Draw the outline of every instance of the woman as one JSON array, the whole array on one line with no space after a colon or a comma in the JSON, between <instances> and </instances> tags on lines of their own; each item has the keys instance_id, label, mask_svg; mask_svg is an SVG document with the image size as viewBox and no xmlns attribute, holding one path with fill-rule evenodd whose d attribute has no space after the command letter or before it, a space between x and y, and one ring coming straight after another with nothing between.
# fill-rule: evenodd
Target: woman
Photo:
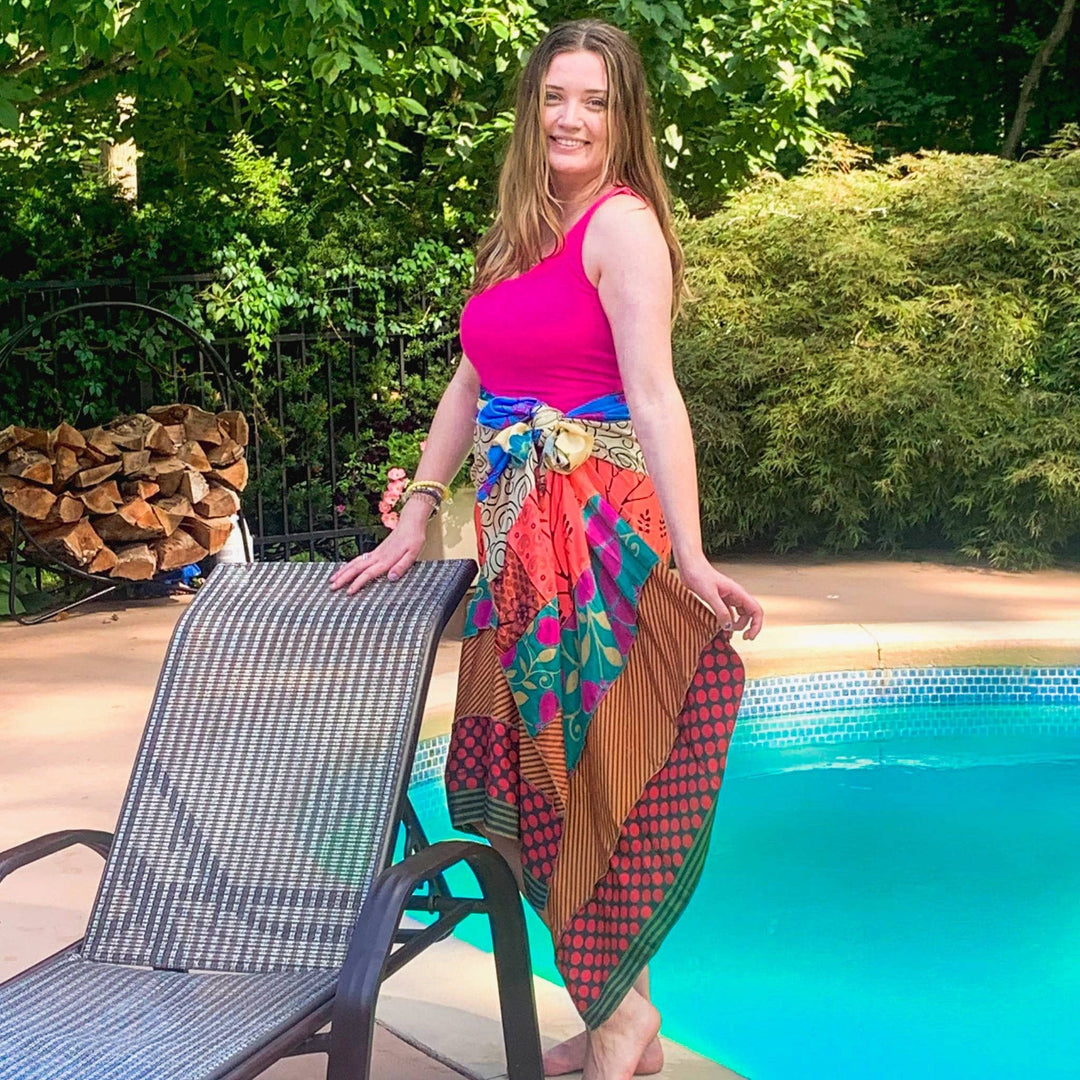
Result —
<instances>
[{"instance_id":1,"label":"woman","mask_svg":"<svg viewBox=\"0 0 1080 1080\"><path fill-rule=\"evenodd\" d=\"M478 247L475 282L461 319L463 359L439 404L413 485L394 532L370 554L353 560L335 574L331 585L353 593L376 576L400 577L418 556L429 517L472 445L481 576L467 616L454 726L446 771L451 818L456 826L483 834L507 858L525 895L552 929L558 965L587 1030L544 1055L549 1076L584 1068L584 1080L619 1080L660 1070L659 1015L648 999L647 962L684 907L700 873L742 684L742 666L728 642L734 628L753 639L762 627L762 609L746 590L711 566L702 551L694 455L687 412L672 375L670 327L682 289L682 260L648 119L649 106L641 60L626 34L594 19L557 26L533 51L519 85L514 133L500 179L498 216Z\"/></svg>"}]
</instances>

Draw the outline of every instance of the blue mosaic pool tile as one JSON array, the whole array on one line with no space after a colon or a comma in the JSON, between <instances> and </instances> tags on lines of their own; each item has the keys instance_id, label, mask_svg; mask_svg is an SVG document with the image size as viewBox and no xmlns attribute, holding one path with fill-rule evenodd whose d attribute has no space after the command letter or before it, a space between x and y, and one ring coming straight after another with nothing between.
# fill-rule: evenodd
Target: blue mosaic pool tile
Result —
<instances>
[{"instance_id":1,"label":"blue mosaic pool tile","mask_svg":"<svg viewBox=\"0 0 1080 1080\"><path fill-rule=\"evenodd\" d=\"M428 781L435 778L442 778L445 759L450 739L449 733L432 738L421 741L418 745L414 761L410 782L410 786Z\"/></svg>"},{"instance_id":2,"label":"blue mosaic pool tile","mask_svg":"<svg viewBox=\"0 0 1080 1080\"><path fill-rule=\"evenodd\" d=\"M981 667L904 668L830 672L749 680L746 685L732 746L775 747L862 741L876 739L967 734L1002 735L1025 732L1052 735L1074 735L1077 730L1075 706L1080 704L1080 667L1034 668L1016 666L999 668ZM414 785L441 776L449 741L448 733L418 744L411 781ZM1013 704L1018 707L999 717L986 715L979 705ZM1046 706L1062 706L1060 716L1046 717ZM889 721L894 714L903 723L895 726Z\"/></svg>"},{"instance_id":3,"label":"blue mosaic pool tile","mask_svg":"<svg viewBox=\"0 0 1080 1080\"><path fill-rule=\"evenodd\" d=\"M823 680L819 675L776 677L749 681L740 713L742 721L755 716L772 717L795 712L803 713L841 709L903 707L928 701L931 697L939 703L1076 702L1080 699L1080 668L1034 668L1010 667L1002 668L883 669L830 673L831 678Z\"/></svg>"}]
</instances>

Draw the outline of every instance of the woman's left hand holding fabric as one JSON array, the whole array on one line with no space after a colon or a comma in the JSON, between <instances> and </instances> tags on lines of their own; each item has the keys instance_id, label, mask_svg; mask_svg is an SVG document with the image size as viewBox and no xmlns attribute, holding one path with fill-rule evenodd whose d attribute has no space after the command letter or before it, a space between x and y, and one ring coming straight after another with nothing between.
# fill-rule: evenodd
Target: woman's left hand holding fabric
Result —
<instances>
[{"instance_id":1,"label":"woman's left hand holding fabric","mask_svg":"<svg viewBox=\"0 0 1080 1080\"><path fill-rule=\"evenodd\" d=\"M722 619L724 629L742 630L744 640L753 640L762 628L764 615L761 605L742 585L717 570L703 555L688 565L679 564L680 579Z\"/></svg>"}]
</instances>

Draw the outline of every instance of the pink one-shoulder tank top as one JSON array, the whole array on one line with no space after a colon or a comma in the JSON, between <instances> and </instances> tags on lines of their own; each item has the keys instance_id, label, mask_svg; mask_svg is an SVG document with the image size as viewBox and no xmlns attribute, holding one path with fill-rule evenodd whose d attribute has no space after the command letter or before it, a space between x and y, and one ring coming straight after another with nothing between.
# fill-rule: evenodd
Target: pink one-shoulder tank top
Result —
<instances>
[{"instance_id":1,"label":"pink one-shoulder tank top","mask_svg":"<svg viewBox=\"0 0 1080 1080\"><path fill-rule=\"evenodd\" d=\"M618 187L602 195L566 233L563 247L518 276L499 282L467 300L460 319L460 338L463 350L477 371L483 388L496 396L533 396L564 412L598 396L623 390L611 330L597 291L585 273L582 262L582 244L590 218L604 201L617 193L637 194L627 187Z\"/></svg>"}]
</instances>

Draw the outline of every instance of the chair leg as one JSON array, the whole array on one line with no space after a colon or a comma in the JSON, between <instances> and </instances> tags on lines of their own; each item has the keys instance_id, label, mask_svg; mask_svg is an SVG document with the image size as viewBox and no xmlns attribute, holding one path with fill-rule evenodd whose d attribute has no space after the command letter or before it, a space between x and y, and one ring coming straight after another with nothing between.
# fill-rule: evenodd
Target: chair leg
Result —
<instances>
[{"instance_id":1,"label":"chair leg","mask_svg":"<svg viewBox=\"0 0 1080 1080\"><path fill-rule=\"evenodd\" d=\"M377 968L372 964L345 983L343 970L335 998L326 1076L327 1080L366 1080L370 1077L374 1040L375 1014L380 986L383 978L382 965ZM384 956L389 954L392 937L387 941L382 937L386 945ZM357 932L361 929L358 921Z\"/></svg>"},{"instance_id":2,"label":"chair leg","mask_svg":"<svg viewBox=\"0 0 1080 1080\"><path fill-rule=\"evenodd\" d=\"M527 935L517 884L505 860L492 850L493 859L470 861L487 901L493 941L502 1026L507 1065L508 1080L536 1080L542 1076L542 1054L535 1017L536 1012ZM531 1017L532 1023L522 1021Z\"/></svg>"},{"instance_id":3,"label":"chair leg","mask_svg":"<svg viewBox=\"0 0 1080 1080\"><path fill-rule=\"evenodd\" d=\"M488 846L469 841L447 841L434 844L383 872L373 883L356 923L335 996L327 1080L369 1080L376 1006L395 936L405 906L417 886L460 861L466 861L477 876L491 923L509 1080L543 1080L542 1059L523 914L514 877L502 858Z\"/></svg>"}]
</instances>

